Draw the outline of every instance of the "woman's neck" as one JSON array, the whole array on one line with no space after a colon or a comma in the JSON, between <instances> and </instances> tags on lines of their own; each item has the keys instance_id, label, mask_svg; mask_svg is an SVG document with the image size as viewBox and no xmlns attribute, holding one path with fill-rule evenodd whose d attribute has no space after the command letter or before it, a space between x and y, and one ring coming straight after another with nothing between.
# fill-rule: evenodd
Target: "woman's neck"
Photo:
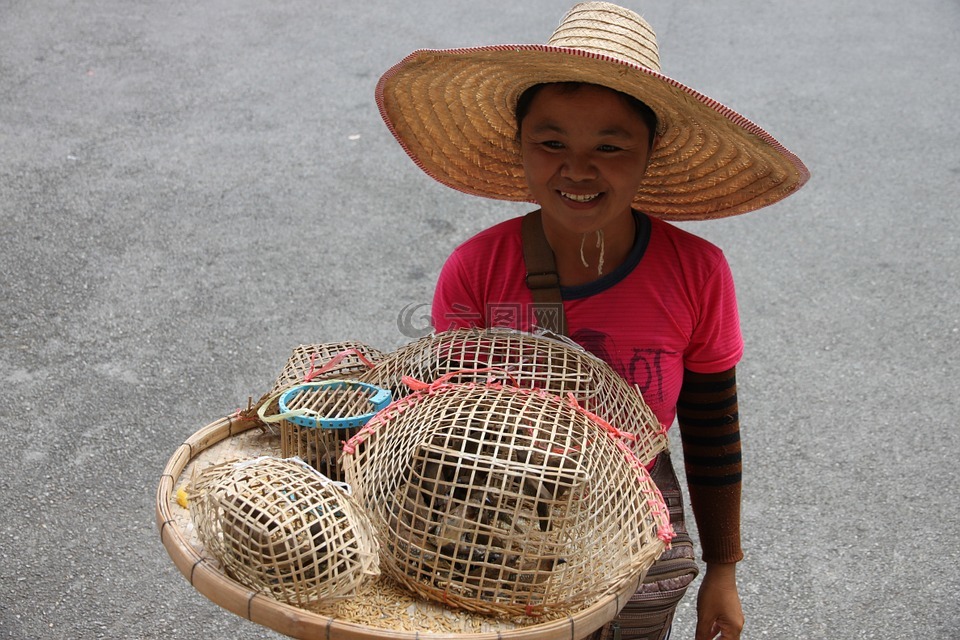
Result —
<instances>
[{"instance_id":1,"label":"woman's neck","mask_svg":"<svg viewBox=\"0 0 960 640\"><path fill-rule=\"evenodd\" d=\"M629 216L622 218L600 230L583 234L571 234L545 228L545 233L554 254L561 286L577 286L590 283L611 272L625 262L634 245L636 234L636 224L632 211Z\"/></svg>"}]
</instances>

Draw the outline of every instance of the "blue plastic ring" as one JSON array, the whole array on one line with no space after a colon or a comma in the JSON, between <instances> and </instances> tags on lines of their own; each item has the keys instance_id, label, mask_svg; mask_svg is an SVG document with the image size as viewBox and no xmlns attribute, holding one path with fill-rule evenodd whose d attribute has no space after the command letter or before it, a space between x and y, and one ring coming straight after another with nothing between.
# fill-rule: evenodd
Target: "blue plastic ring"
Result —
<instances>
[{"instance_id":1,"label":"blue plastic ring","mask_svg":"<svg viewBox=\"0 0 960 640\"><path fill-rule=\"evenodd\" d=\"M335 380L301 384L291 388L282 394L279 399L279 408L281 413L288 413L291 399L296 395L308 389L322 387L329 387L335 389L341 389L347 387L360 387L373 393L368 399L372 407L372 411L360 415L337 418L329 418L316 415L297 415L286 418L290 422L309 428L340 429L358 428L364 425L378 412L390 404L392 397L390 390L381 388L371 384L355 381L340 381Z\"/></svg>"}]
</instances>

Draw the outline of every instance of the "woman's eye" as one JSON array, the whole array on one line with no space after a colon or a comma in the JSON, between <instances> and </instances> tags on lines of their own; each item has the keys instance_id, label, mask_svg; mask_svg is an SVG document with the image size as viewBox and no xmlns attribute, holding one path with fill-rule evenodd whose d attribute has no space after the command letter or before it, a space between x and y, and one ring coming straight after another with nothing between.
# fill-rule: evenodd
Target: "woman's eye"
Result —
<instances>
[{"instance_id":1,"label":"woman's eye","mask_svg":"<svg viewBox=\"0 0 960 640\"><path fill-rule=\"evenodd\" d=\"M619 151L619 147L612 145L604 144L606 145L600 145L598 148L599 151L608 153L613 152Z\"/></svg>"},{"instance_id":2,"label":"woman's eye","mask_svg":"<svg viewBox=\"0 0 960 640\"><path fill-rule=\"evenodd\" d=\"M561 149L563 146L561 142L554 140L547 140L540 144L550 149Z\"/></svg>"}]
</instances>

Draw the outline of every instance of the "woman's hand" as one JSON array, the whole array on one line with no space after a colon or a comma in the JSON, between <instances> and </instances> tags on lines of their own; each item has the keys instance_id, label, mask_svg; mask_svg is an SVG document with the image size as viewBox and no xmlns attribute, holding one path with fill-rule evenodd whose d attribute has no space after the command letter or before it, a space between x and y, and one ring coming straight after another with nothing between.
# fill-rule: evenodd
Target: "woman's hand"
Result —
<instances>
[{"instance_id":1,"label":"woman's hand","mask_svg":"<svg viewBox=\"0 0 960 640\"><path fill-rule=\"evenodd\" d=\"M713 640L718 637L724 640L739 640L744 623L744 619L736 582L736 563L726 564L712 563L708 565L698 593L697 603L698 621L696 632L696 640Z\"/></svg>"}]
</instances>

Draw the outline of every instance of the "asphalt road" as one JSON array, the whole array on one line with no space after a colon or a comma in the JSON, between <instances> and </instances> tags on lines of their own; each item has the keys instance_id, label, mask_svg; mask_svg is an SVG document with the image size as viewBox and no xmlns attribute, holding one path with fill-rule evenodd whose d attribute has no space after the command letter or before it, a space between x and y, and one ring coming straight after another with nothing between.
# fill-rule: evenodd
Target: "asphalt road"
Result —
<instances>
[{"instance_id":1,"label":"asphalt road","mask_svg":"<svg viewBox=\"0 0 960 640\"><path fill-rule=\"evenodd\" d=\"M434 184L409 161L384 128L372 98L376 80L388 67L415 48L545 41L568 6L560 1L406 2L55 0L0 0L0 549L0 638L269 638L277 635L220 609L193 590L167 557L154 522L154 495L165 461L188 435L266 391L296 344L351 339L392 350L418 334L441 261L457 241L526 207L471 198ZM957 395L960 376L960 238L956 223L960 191L960 4L952 0L738 1L649 2L640 8L659 34L664 71L759 122L808 163L814 178L800 193L773 207L732 219L686 225L724 247L735 272L748 348L739 370L745 453L744 540L747 556L739 571L749 638L953 638L960 637ZM691 638L693 597L686 598L674 638Z\"/></svg>"}]
</instances>

